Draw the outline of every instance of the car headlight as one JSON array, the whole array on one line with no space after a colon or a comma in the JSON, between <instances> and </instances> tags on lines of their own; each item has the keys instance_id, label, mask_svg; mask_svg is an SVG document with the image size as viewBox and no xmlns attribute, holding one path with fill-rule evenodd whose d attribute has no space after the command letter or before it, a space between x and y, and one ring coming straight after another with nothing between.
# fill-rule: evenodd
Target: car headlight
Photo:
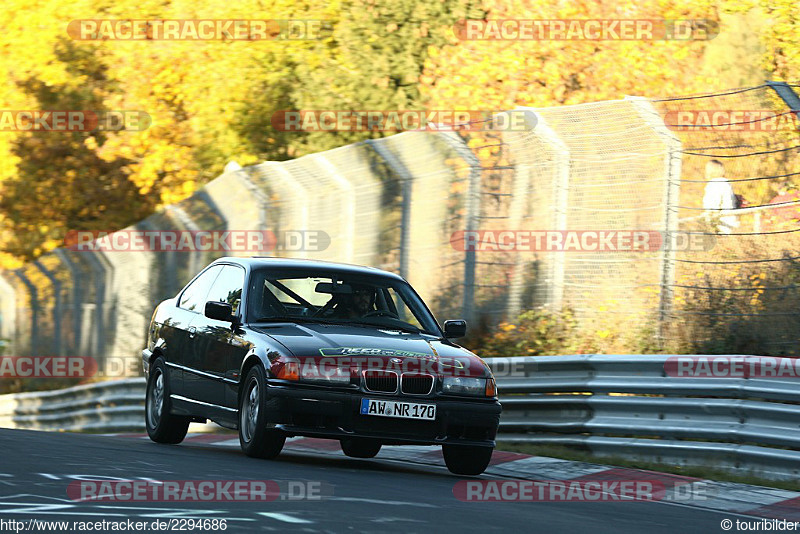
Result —
<instances>
[{"instance_id":1,"label":"car headlight","mask_svg":"<svg viewBox=\"0 0 800 534\"><path fill-rule=\"evenodd\" d=\"M495 382L493 378L479 378L457 377L445 377L443 381L443 392L454 394L480 396L496 396L496 391Z\"/></svg>"},{"instance_id":2,"label":"car headlight","mask_svg":"<svg viewBox=\"0 0 800 534\"><path fill-rule=\"evenodd\" d=\"M331 371L319 373L315 372L311 373L305 373L301 372L300 376L300 380L305 381L327 384L349 384L351 380L350 372L349 369L340 369L338 368Z\"/></svg>"},{"instance_id":3,"label":"car headlight","mask_svg":"<svg viewBox=\"0 0 800 534\"><path fill-rule=\"evenodd\" d=\"M318 366L313 364L301 364L297 362L290 362L285 363L277 372L277 378L288 380L308 382L333 385L345 384L349 384L351 380L350 371L348 368Z\"/></svg>"}]
</instances>

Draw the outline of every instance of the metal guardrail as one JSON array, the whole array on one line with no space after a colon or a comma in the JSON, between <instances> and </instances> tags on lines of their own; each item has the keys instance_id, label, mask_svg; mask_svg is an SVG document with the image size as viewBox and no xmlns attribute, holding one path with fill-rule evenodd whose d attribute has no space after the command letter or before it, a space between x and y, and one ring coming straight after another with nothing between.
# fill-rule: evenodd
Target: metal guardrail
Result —
<instances>
[{"instance_id":1,"label":"metal guardrail","mask_svg":"<svg viewBox=\"0 0 800 534\"><path fill-rule=\"evenodd\" d=\"M76 431L103 432L136 432L144 430L144 411L145 383L144 378L133 378L121 380L102 382L51 391L12 394L0 396L0 427L23 429Z\"/></svg>"},{"instance_id":2,"label":"metal guardrail","mask_svg":"<svg viewBox=\"0 0 800 534\"><path fill-rule=\"evenodd\" d=\"M613 456L684 465L700 465L770 478L795 479L800 475L800 383L799 379L761 378L701 378L669 376L664 364L671 355L577 355L487 359L487 363L496 371L503 409L498 440L507 442L576 447L600 456ZM735 358L758 358L738 354Z\"/></svg>"},{"instance_id":3,"label":"metal guardrail","mask_svg":"<svg viewBox=\"0 0 800 534\"><path fill-rule=\"evenodd\" d=\"M800 380L764 378L683 378L669 376L664 366L670 355L577 355L486 359L495 372L503 406L499 440L505 442L578 447L600 456L616 456L683 465L700 465L753 474L766 478L797 478L800 474ZM0 396L0 427L53 430L112 432L143 431L144 379L138 378L92 384L54 391Z\"/></svg>"}]
</instances>

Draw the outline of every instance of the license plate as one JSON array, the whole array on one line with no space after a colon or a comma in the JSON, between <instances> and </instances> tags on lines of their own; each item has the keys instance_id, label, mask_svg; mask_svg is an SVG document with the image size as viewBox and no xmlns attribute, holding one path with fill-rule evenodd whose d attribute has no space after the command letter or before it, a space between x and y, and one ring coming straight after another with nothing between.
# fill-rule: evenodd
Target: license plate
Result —
<instances>
[{"instance_id":1,"label":"license plate","mask_svg":"<svg viewBox=\"0 0 800 534\"><path fill-rule=\"evenodd\" d=\"M427 420L435 420L436 416L436 405L432 404L424 404L385 400L379 400L363 398L361 404L360 414L365 415L369 415L387 417Z\"/></svg>"}]
</instances>

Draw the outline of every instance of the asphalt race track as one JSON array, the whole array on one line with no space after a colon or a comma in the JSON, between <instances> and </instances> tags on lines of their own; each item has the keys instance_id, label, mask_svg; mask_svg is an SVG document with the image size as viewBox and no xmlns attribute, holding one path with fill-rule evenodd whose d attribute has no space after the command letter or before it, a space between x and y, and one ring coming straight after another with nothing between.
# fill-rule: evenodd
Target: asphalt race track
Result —
<instances>
[{"instance_id":1,"label":"asphalt race track","mask_svg":"<svg viewBox=\"0 0 800 534\"><path fill-rule=\"evenodd\" d=\"M453 485L461 479L437 464L425 465L378 457L370 460L351 459L339 454L325 454L286 448L277 460L252 460L233 447L222 448L200 442L172 446L156 444L141 438L0 429L0 516L2 520L80 521L121 520L148 521L177 518L214 518L227 520L227 532L281 531L330 532L484 532L555 532L630 533L720 532L721 520L747 517L665 502L462 502L454 497ZM331 491L322 500L277 500L270 502L126 502L74 501L67 496L67 486L78 479L113 479L192 480L235 480L318 481ZM478 479L508 479L485 474Z\"/></svg>"}]
</instances>

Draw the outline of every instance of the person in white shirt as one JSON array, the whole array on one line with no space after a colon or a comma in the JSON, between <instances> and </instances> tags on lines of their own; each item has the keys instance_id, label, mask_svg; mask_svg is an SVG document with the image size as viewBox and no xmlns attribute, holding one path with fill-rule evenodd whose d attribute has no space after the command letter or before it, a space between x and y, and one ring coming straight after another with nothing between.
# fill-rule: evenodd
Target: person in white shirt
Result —
<instances>
[{"instance_id":1,"label":"person in white shirt","mask_svg":"<svg viewBox=\"0 0 800 534\"><path fill-rule=\"evenodd\" d=\"M738 217L734 215L723 215L720 210L731 210L737 208L737 198L729 181L725 176L724 165L716 159L708 162L705 169L705 176L708 182L705 188L703 200L703 207L706 211L706 217L709 222L716 225L717 233L731 234L734 229L739 227Z\"/></svg>"}]
</instances>

